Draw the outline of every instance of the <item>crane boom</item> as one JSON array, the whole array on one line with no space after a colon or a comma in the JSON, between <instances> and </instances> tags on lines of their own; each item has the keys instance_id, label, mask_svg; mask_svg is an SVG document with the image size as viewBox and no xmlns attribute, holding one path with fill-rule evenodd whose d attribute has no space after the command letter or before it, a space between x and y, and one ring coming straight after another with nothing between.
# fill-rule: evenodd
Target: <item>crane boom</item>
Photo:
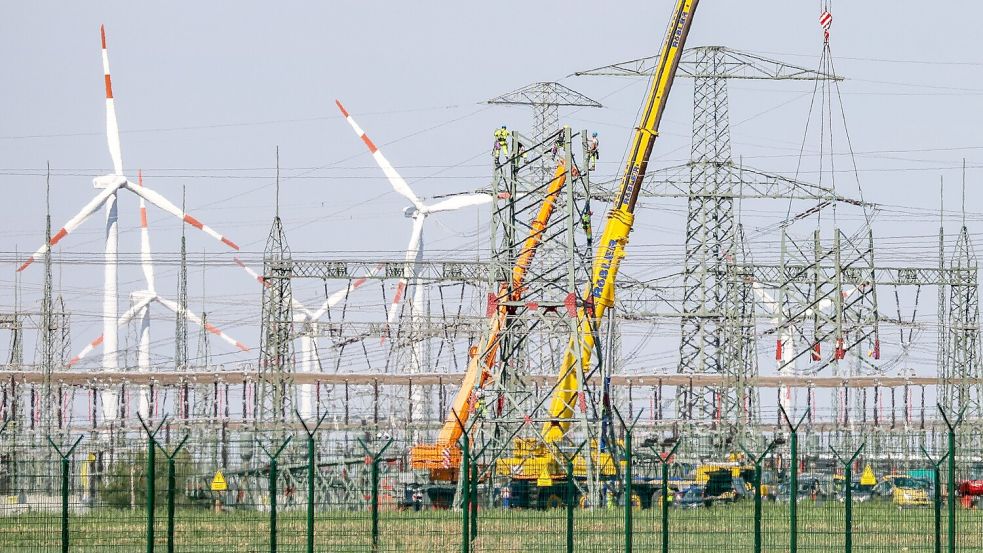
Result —
<instances>
[{"instance_id":1,"label":"crane boom","mask_svg":"<svg viewBox=\"0 0 983 553\"><path fill-rule=\"evenodd\" d=\"M490 377L498 355L498 347L511 309L505 304L510 301L518 301L522 298L526 284L526 276L538 249L543 240L546 229L555 209L558 198L567 181L567 168L561 161L557 167L538 211L530 226L529 234L523 243L512 271L510 283L501 283L496 299L498 307L489 321L488 331L476 354L471 356L463 382L451 405L435 444L421 444L411 448L411 465L415 468L427 468L456 467L459 463L460 451L456 449L456 444L462 433L461 427L468 419L472 410L470 405L472 395L476 389L483 388Z\"/></svg>"},{"instance_id":2,"label":"crane boom","mask_svg":"<svg viewBox=\"0 0 983 553\"><path fill-rule=\"evenodd\" d=\"M589 288L584 292L585 306L579 310L580 331L571 340L564 354L556 386L549 407L549 420L543 425L542 436L547 443L554 443L562 439L569 427L575 404L581 376L588 365L595 346L595 333L607 310L614 305L615 282L620 263L625 255L625 251L634 221L634 211L665 107L699 0L678 0L662 46L657 68L654 73L639 124L636 129L621 181L621 188L609 212L594 261L594 268ZM580 352L578 368L578 347Z\"/></svg>"}]
</instances>

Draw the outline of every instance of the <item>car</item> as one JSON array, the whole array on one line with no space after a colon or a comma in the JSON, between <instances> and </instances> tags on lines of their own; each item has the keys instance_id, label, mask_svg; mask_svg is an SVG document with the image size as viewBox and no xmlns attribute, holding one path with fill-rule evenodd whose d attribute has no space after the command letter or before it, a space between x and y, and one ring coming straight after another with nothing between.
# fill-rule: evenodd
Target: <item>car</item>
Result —
<instances>
[{"instance_id":1,"label":"car","mask_svg":"<svg viewBox=\"0 0 983 553\"><path fill-rule=\"evenodd\" d=\"M851 482L851 501L855 503L862 503L867 501L872 497L873 484L863 484L856 479ZM836 492L835 490L836 499L841 502L845 502L845 489L844 485L845 479L841 476L837 476L834 481Z\"/></svg>"},{"instance_id":2,"label":"car","mask_svg":"<svg viewBox=\"0 0 983 553\"><path fill-rule=\"evenodd\" d=\"M882 478L880 482L871 489L871 500L878 501L889 501L900 508L931 506L932 502L931 496L932 485L927 479L915 478L904 475L889 475Z\"/></svg>"},{"instance_id":3,"label":"car","mask_svg":"<svg viewBox=\"0 0 983 553\"><path fill-rule=\"evenodd\" d=\"M713 504L711 499L705 498L704 493L704 489L698 486L690 486L676 494L673 503L674 507L685 509L694 509L704 507L709 507Z\"/></svg>"},{"instance_id":4,"label":"car","mask_svg":"<svg viewBox=\"0 0 983 553\"><path fill-rule=\"evenodd\" d=\"M798 491L797 496L799 500L808 499L822 500L834 497L833 484L829 477L823 475L812 473L801 474L797 477ZM774 499L779 502L790 502L789 482L786 481L779 485Z\"/></svg>"}]
</instances>

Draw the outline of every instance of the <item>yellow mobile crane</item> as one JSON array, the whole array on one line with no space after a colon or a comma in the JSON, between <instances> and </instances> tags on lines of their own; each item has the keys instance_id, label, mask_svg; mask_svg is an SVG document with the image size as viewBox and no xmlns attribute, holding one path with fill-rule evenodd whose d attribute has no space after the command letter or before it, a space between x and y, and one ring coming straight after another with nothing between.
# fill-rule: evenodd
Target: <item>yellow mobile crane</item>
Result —
<instances>
[{"instance_id":1,"label":"yellow mobile crane","mask_svg":"<svg viewBox=\"0 0 983 553\"><path fill-rule=\"evenodd\" d=\"M625 255L625 251L634 221L634 211L662 117L699 0L678 0L676 4L660 54L639 124L636 128L628 158L621 181L621 188L609 212L594 261L594 269L590 285L585 294L585 305L579 309L580 334L572 338L564 355L556 387L549 406L549 420L543 425L542 436L547 445L561 441L570 425L578 392L578 371L577 348L580 348L580 361L586 369L595 346L595 333L607 310L614 306L615 282L620 263Z\"/></svg>"},{"instance_id":2,"label":"yellow mobile crane","mask_svg":"<svg viewBox=\"0 0 983 553\"><path fill-rule=\"evenodd\" d=\"M542 438L548 444L560 442L569 427L578 390L578 370L589 365L595 342L595 333L607 309L614 305L615 278L634 222L634 210L668 96L676 73L698 0L678 0L661 51L658 67L654 74L640 123L636 130L619 192L608 216L595 258L593 275L583 306L578 309L579 335L572 338L564 355L556 389L550 403L549 420L542 428ZM489 376L489 368L493 363L504 311L493 318L487 342L470 360L467 374L436 444L419 444L411 452L411 463L415 469L430 469L432 477L442 480L454 480L460 461L460 451L455 444L470 411L468 403L474 389L483 387ZM522 480L537 480L537 475L564 476L560 470L553 470L555 463L548 447L535 446L528 440L516 439L513 457L498 459L496 473ZM541 238L541 231L532 230L522 258L514 270L514 288L521 293L526 268ZM537 220L545 222L552 212L553 202L550 198L563 186L562 168L557 168L557 175ZM614 474L610 454L590 453L604 475ZM585 459L579 458L575 464L575 476L583 475ZM581 350L581 367L577 366L577 347Z\"/></svg>"}]
</instances>

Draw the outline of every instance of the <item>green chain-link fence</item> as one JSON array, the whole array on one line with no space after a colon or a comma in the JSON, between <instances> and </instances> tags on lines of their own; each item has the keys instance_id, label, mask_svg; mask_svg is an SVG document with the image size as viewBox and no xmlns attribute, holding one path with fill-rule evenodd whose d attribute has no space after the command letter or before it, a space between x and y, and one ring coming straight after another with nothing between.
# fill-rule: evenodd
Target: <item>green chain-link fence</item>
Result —
<instances>
[{"instance_id":1,"label":"green chain-link fence","mask_svg":"<svg viewBox=\"0 0 983 553\"><path fill-rule=\"evenodd\" d=\"M178 425L160 421L108 437L100 434L39 436L8 430L0 434L0 551L185 551L189 552L320 551L442 551L684 551L688 552L819 551L983 551L983 430L967 423L949 431L879 432L824 432L805 426L743 437L710 432L677 435L623 430L604 448L610 463L585 472L585 458L600 459L596 441L549 447L550 466L531 478L502 464L501 457L487 448L469 447L467 475L434 482L427 471L412 470L409 451L416 440L311 425L290 432L190 432Z\"/></svg>"}]
</instances>

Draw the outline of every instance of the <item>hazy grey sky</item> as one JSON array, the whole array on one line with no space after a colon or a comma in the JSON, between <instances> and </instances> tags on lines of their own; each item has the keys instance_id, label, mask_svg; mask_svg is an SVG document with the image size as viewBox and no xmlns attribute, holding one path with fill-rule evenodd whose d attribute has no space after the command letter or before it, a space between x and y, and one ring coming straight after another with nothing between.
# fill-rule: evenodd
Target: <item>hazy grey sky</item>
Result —
<instances>
[{"instance_id":1,"label":"hazy grey sky","mask_svg":"<svg viewBox=\"0 0 983 553\"><path fill-rule=\"evenodd\" d=\"M14 251L34 251L43 234L43 167L50 159L53 225L58 228L94 194L90 178L111 170L105 139L99 23L106 23L125 165L130 176L142 167L146 183L178 203L185 184L188 210L243 245L243 257L258 262L272 217L274 146L279 145L283 180L281 211L293 251L396 258L404 247L410 224L399 213L405 202L395 194L332 104L339 97L421 196L477 189L490 181L489 148L495 126L529 127L529 111L482 105L482 101L534 81L558 80L604 103L605 109L563 114L565 124L600 131L603 147L600 176L614 178L647 83L615 78L567 78L575 71L657 52L673 1L651 2L167 2L5 2L0 8L0 70L6 77L0 92L0 180L4 193L0 305L13 306ZM838 71L850 79L841 86L865 199L901 207L878 216L877 235L914 237L887 242L881 257L930 256L937 215L908 208L938 209L938 175L946 174L948 207L957 208L960 159L968 158L970 225L979 220L978 167L980 163L983 85L979 2L958 1L937 12L927 2L874 0L849 2L833 1L832 48ZM814 68L821 46L818 1L703 0L688 45L720 44ZM734 154L753 166L784 172L794 171L811 94L811 84L742 81L730 86ZM201 270L192 270L192 302L198 306L204 293L215 319L254 347L258 341L259 291L230 264L228 269L209 269L203 289ZM66 265L61 282L77 324L72 335L77 347L99 332L100 267ZM664 263L681 253L682 203L646 206L632 244L659 254ZM688 158L692 83L683 79L674 89L656 152L656 166L679 163ZM427 254L436 259L476 248L488 216L470 213L429 222ZM65 256L102 251L102 215L97 215L60 247ZM177 251L178 224L151 208L152 244L158 254ZM136 200L127 193L120 198L121 252L138 252ZM37 305L41 279L40 266L24 273L24 305ZM156 361L166 360L172 338L171 323L155 325ZM120 276L121 294L141 287L139 267L123 266ZM208 239L189 233L190 250L229 257ZM749 223L773 221L785 211L776 206L746 215ZM158 268L159 289L174 291L175 266ZM673 366L672 347L650 353L648 365ZM215 345L225 360L255 360L255 354L237 356ZM836 177L850 193L857 188L849 173ZM801 175L807 181L817 162L807 156Z\"/></svg>"}]
</instances>

